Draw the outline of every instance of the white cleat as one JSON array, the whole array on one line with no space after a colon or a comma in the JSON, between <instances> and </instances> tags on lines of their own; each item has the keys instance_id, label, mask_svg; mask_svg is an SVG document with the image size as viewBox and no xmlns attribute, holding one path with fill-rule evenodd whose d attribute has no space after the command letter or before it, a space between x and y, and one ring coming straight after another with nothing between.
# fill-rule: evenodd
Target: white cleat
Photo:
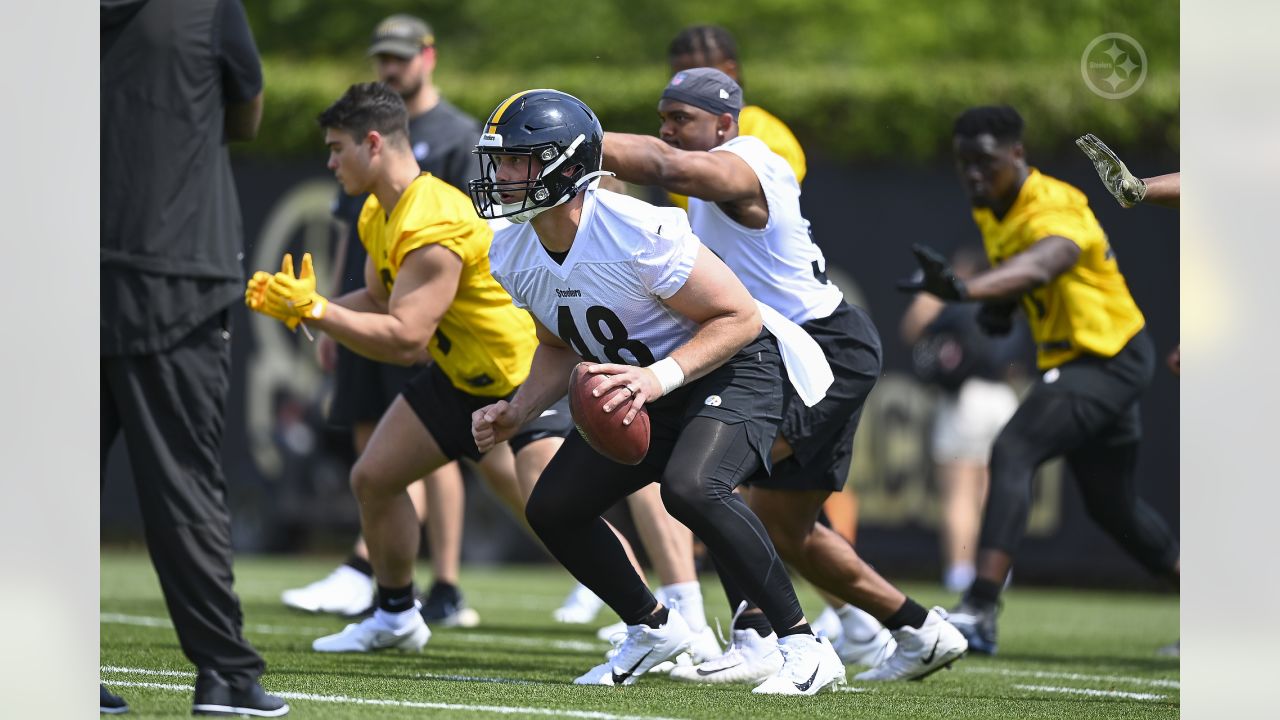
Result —
<instances>
[{"instance_id":1,"label":"white cleat","mask_svg":"<svg viewBox=\"0 0 1280 720\"><path fill-rule=\"evenodd\" d=\"M286 590L280 596L285 606L313 613L332 613L348 617L360 615L372 609L376 587L373 578L343 564L325 577L304 587Z\"/></svg>"},{"instance_id":2,"label":"white cleat","mask_svg":"<svg viewBox=\"0 0 1280 720\"><path fill-rule=\"evenodd\" d=\"M846 683L845 670L838 656L827 639L805 634L796 634L781 638L778 642L778 647L782 655L783 663L779 671L766 679L751 692L757 694L788 695L813 695L828 687L834 690Z\"/></svg>"},{"instance_id":3,"label":"white cleat","mask_svg":"<svg viewBox=\"0 0 1280 720\"><path fill-rule=\"evenodd\" d=\"M843 630L841 621L835 610L828 605L811 625L815 635L819 637L826 637L832 641L833 645L837 645L837 638L842 634Z\"/></svg>"},{"instance_id":4,"label":"white cleat","mask_svg":"<svg viewBox=\"0 0 1280 720\"><path fill-rule=\"evenodd\" d=\"M596 633L596 637L600 640L608 642L612 642L616 637L624 635L628 632L628 627L624 621L619 622L599 628Z\"/></svg>"},{"instance_id":5,"label":"white cleat","mask_svg":"<svg viewBox=\"0 0 1280 720\"><path fill-rule=\"evenodd\" d=\"M925 623L918 629L906 626L892 632L898 649L884 662L855 676L855 680L874 681L920 680L937 671L948 667L968 650L968 644L964 637L946 618L946 611L940 607L935 607L928 613Z\"/></svg>"},{"instance_id":6,"label":"white cleat","mask_svg":"<svg viewBox=\"0 0 1280 720\"><path fill-rule=\"evenodd\" d=\"M696 665L720 657L723 651L720 644L711 628L707 625L700 633L695 633L689 645L687 652L691 665Z\"/></svg>"},{"instance_id":7,"label":"white cleat","mask_svg":"<svg viewBox=\"0 0 1280 720\"><path fill-rule=\"evenodd\" d=\"M688 649L671 660L665 661L653 667L649 672L654 673L670 673L679 668L690 668L700 663L717 658L722 654L721 646L712 629L708 625L700 632L694 633Z\"/></svg>"},{"instance_id":8,"label":"white cleat","mask_svg":"<svg viewBox=\"0 0 1280 720\"><path fill-rule=\"evenodd\" d=\"M773 632L764 638L752 629L732 630L732 641L729 647L720 655L695 666L674 668L669 675L674 679L689 682L712 684L735 683L757 683L777 673L783 667L783 656L779 650L777 636Z\"/></svg>"},{"instance_id":9,"label":"white cleat","mask_svg":"<svg viewBox=\"0 0 1280 720\"><path fill-rule=\"evenodd\" d=\"M409 617L405 625L399 628L392 628L381 620L376 614L358 623L349 624L341 632L317 639L312 643L313 650L318 652L343 653L370 652L387 649L396 649L413 652L420 652L431 636L431 631L416 610L411 613L406 613Z\"/></svg>"},{"instance_id":10,"label":"white cleat","mask_svg":"<svg viewBox=\"0 0 1280 720\"><path fill-rule=\"evenodd\" d=\"M890 631L883 627L866 641L859 641L843 634L833 641L833 645L842 661L847 664L862 665L873 667L878 666L891 656L897 650L897 643Z\"/></svg>"},{"instance_id":11,"label":"white cleat","mask_svg":"<svg viewBox=\"0 0 1280 720\"><path fill-rule=\"evenodd\" d=\"M604 605L603 601L584 585L578 584L570 593L560 607L553 611L553 617L557 622L572 624L584 624L591 623Z\"/></svg>"},{"instance_id":12,"label":"white cleat","mask_svg":"<svg viewBox=\"0 0 1280 720\"><path fill-rule=\"evenodd\" d=\"M675 657L687 648L694 635L689 629L685 620L676 611L670 611L667 623L655 629L642 624L627 627L626 636L610 660L593 668L574 680L575 685L631 685L642 675L658 664Z\"/></svg>"}]
</instances>

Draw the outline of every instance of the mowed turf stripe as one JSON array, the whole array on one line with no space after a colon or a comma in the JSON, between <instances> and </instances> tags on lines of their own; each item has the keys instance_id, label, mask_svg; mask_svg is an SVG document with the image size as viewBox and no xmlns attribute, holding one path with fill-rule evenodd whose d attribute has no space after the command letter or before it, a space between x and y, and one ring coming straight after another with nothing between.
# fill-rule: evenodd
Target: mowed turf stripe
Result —
<instances>
[{"instance_id":1,"label":"mowed turf stripe","mask_svg":"<svg viewBox=\"0 0 1280 720\"><path fill-rule=\"evenodd\" d=\"M499 677L471 676L467 675L414 672L414 678L464 682L472 682L517 685L537 685L560 684L556 683L523 679ZM177 677L194 677L194 673L187 671L177 671L157 670L117 666L101 666L99 672L133 675Z\"/></svg>"},{"instance_id":2,"label":"mowed turf stripe","mask_svg":"<svg viewBox=\"0 0 1280 720\"><path fill-rule=\"evenodd\" d=\"M679 718L639 715L621 715L596 711L568 710L515 706L471 705L452 703L441 703L355 697L269 690L273 694L289 700L301 700L339 704L381 706L420 709L431 709L468 712L481 712L516 715L531 715L582 718L588 720L684 720ZM109 684L115 687L132 687L187 692L194 692L194 686L162 683L123 681L112 680Z\"/></svg>"},{"instance_id":3,"label":"mowed turf stripe","mask_svg":"<svg viewBox=\"0 0 1280 720\"><path fill-rule=\"evenodd\" d=\"M1113 682L1180 689L1180 681L1176 680L1127 676L1082 674L1078 673L1029 670L1016 670L1001 668L961 667L960 670L967 673L995 674L1007 677L1025 677L1093 682Z\"/></svg>"},{"instance_id":4,"label":"mowed turf stripe","mask_svg":"<svg viewBox=\"0 0 1280 720\"><path fill-rule=\"evenodd\" d=\"M484 644L500 644L530 647L549 647L560 649L587 652L596 652L605 649L604 643L572 640L549 640L461 631L437 634L432 636L442 640L459 640ZM257 624L244 624L244 631L252 633L287 635L297 635L317 637L338 632L337 628L328 628L293 626L277 626ZM173 625L169 619L165 618L114 613L100 613L100 623L121 624L144 627L171 629Z\"/></svg>"},{"instance_id":5,"label":"mowed turf stripe","mask_svg":"<svg viewBox=\"0 0 1280 720\"><path fill-rule=\"evenodd\" d=\"M1013 684L1012 688L1029 691L1068 694L1095 697L1107 697L1140 700L1163 700L1167 697L1162 694L1141 693L1080 688L1017 684Z\"/></svg>"}]
</instances>

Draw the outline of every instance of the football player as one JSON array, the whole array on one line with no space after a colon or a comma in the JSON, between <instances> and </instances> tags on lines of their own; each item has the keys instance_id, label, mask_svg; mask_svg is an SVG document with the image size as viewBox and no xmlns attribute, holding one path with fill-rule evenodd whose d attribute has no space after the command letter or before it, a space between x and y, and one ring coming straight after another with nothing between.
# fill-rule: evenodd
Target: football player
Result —
<instances>
[{"instance_id":1,"label":"football player","mask_svg":"<svg viewBox=\"0 0 1280 720\"><path fill-rule=\"evenodd\" d=\"M1151 573L1178 582L1179 545L1163 518L1137 496L1136 464L1141 437L1139 399L1153 378L1155 355L1142 313L1134 302L1107 238L1080 190L1028 166L1022 141L1023 119L1011 106L986 106L967 109L953 124L953 148L957 169L992 267L962 282L937 252L917 245L915 251L923 276L899 284L905 292L926 291L947 302L984 302L979 321L995 333L1008 332L1015 303L1020 303L1029 322L1041 375L995 441L990 462L990 483L979 542L975 580L951 616L975 652L994 654L997 648L996 616L1001 592L1027 524L1033 474L1040 464L1062 455L1077 481L1089 515Z\"/></svg>"},{"instance_id":2,"label":"football player","mask_svg":"<svg viewBox=\"0 0 1280 720\"><path fill-rule=\"evenodd\" d=\"M328 165L348 194L370 193L359 217L359 236L368 251L364 286L331 301L318 294L310 254L304 257L297 277L287 254L280 273L256 272L245 291L248 307L295 327L301 324L321 330L355 352L376 361L406 365L432 361L407 384L382 417L352 471L351 484L360 506L361 524L377 584L376 610L371 617L312 643L319 652L363 652L387 648L420 650L431 636L413 591L413 568L420 540L418 519L406 490L413 481L455 459L475 460L494 491L518 518L542 464L519 462L529 446L519 449L513 464L508 447L478 451L470 432L471 411L511 394L527 375L536 340L529 315L518 309L489 273L490 226L476 215L465 194L421 169L409 143L407 108L400 96L385 84L357 83L318 117L330 152Z\"/></svg>"},{"instance_id":3,"label":"football player","mask_svg":"<svg viewBox=\"0 0 1280 720\"><path fill-rule=\"evenodd\" d=\"M841 291L827 279L825 258L800 210L800 187L789 164L757 138L741 134L737 121L743 106L741 86L716 68L697 68L676 73L663 91L658 107L661 137L606 133L604 166L628 182L655 185L689 196L689 219L694 233L734 271L755 298L801 326L820 346L836 378L821 402L811 405L794 393L787 393L780 430L771 447L772 473L761 469L748 479L748 504L765 525L784 560L817 586L870 613L890 631L875 625L862 639L842 637L844 660L876 666L858 677L865 680L916 680L949 665L967 649L964 639L938 609L927 610L889 583L861 559L845 539L816 521L825 501L842 488L848 476L854 435L864 404L881 373L881 342L867 312L845 302ZM752 674L768 672L774 644L771 623L752 606L737 617L733 645L722 657L693 668L676 668L672 676L698 682L749 680ZM732 607L752 598L729 577L722 577Z\"/></svg>"},{"instance_id":4,"label":"football player","mask_svg":"<svg viewBox=\"0 0 1280 720\"><path fill-rule=\"evenodd\" d=\"M756 600L780 636L782 668L755 688L755 693L805 695L844 681L844 667L829 643L815 637L801 610L786 570L760 522L733 489L758 468L767 468L783 406L779 342L761 325L768 309L758 306L732 272L691 233L685 214L593 187L601 168L603 133L596 116L580 100L555 90L530 90L508 97L488 117L477 149L482 175L470 184L472 200L481 217L507 217L515 224L498 232L491 250L492 272L518 305L534 315L539 341L528 380L510 401L499 401L474 413L473 432L481 450L508 437L517 427L566 393L569 370L581 360L608 376L597 389L600 396L613 392L603 407L629 423L641 408L648 409L652 444L640 465L620 465L595 452L582 438L570 435L538 481L525 512L532 527L555 557L627 623L627 634L613 658L575 679L578 684L624 685L686 648L693 635L684 619L657 600L627 561L622 547L599 514L637 489L658 481L666 509L701 538L726 574ZM821 397L825 387L797 379L811 396Z\"/></svg>"}]
</instances>

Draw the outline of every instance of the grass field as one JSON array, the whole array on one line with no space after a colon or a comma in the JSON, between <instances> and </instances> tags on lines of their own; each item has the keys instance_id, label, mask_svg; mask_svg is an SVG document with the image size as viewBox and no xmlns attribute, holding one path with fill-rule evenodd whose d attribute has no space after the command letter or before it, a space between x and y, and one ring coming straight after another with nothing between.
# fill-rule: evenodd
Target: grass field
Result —
<instances>
[{"instance_id":1,"label":"grass field","mask_svg":"<svg viewBox=\"0 0 1280 720\"><path fill-rule=\"evenodd\" d=\"M279 603L279 591L315 580L333 568L332 559L245 556L236 561L236 588L244 605L246 634L268 661L263 687L289 697L293 717L360 718L461 717L676 718L730 720L765 718L1166 718L1179 716L1179 661L1154 656L1154 650L1178 636L1178 601L1176 596L1015 588L1007 595L997 658L970 657L920 683L880 684L849 682L848 691L796 698L754 697L747 686L689 686L654 674L626 688L572 686L573 677L601 661L608 644L594 639L595 626L571 626L552 623L549 616L571 586L567 573L553 566L467 569L461 581L469 604L481 614L482 624L475 629L437 629L422 654L320 655L309 650L313 638L341 629L343 619L291 612ZM129 717L189 717L193 670L180 651L146 554L105 551L101 557L101 679L133 706ZM903 588L923 603L948 605L955 599L935 587L922 585ZM727 623L722 594L713 578L703 578L708 611ZM798 588L805 607L814 618L822 605L809 587ZM617 620L605 610L598 625ZM418 578L430 577L422 566Z\"/></svg>"}]
</instances>

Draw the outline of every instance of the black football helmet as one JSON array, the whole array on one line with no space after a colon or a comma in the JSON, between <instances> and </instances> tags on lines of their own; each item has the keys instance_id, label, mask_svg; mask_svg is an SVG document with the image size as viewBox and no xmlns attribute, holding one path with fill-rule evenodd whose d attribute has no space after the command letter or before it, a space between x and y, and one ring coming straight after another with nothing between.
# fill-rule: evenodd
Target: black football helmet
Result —
<instances>
[{"instance_id":1,"label":"black football helmet","mask_svg":"<svg viewBox=\"0 0 1280 720\"><path fill-rule=\"evenodd\" d=\"M474 151L480 162L480 177L469 182L469 193L478 214L485 218L507 217L514 222L525 222L541 212L570 200L594 178L612 173L602 172L603 130L594 113L581 100L562 92L549 89L535 89L517 93L500 103L484 123L482 135ZM498 182L496 155L526 155L538 161L542 169L535 173L532 162L526 179ZM505 193L523 195L519 201L505 204L500 196Z\"/></svg>"}]
</instances>

